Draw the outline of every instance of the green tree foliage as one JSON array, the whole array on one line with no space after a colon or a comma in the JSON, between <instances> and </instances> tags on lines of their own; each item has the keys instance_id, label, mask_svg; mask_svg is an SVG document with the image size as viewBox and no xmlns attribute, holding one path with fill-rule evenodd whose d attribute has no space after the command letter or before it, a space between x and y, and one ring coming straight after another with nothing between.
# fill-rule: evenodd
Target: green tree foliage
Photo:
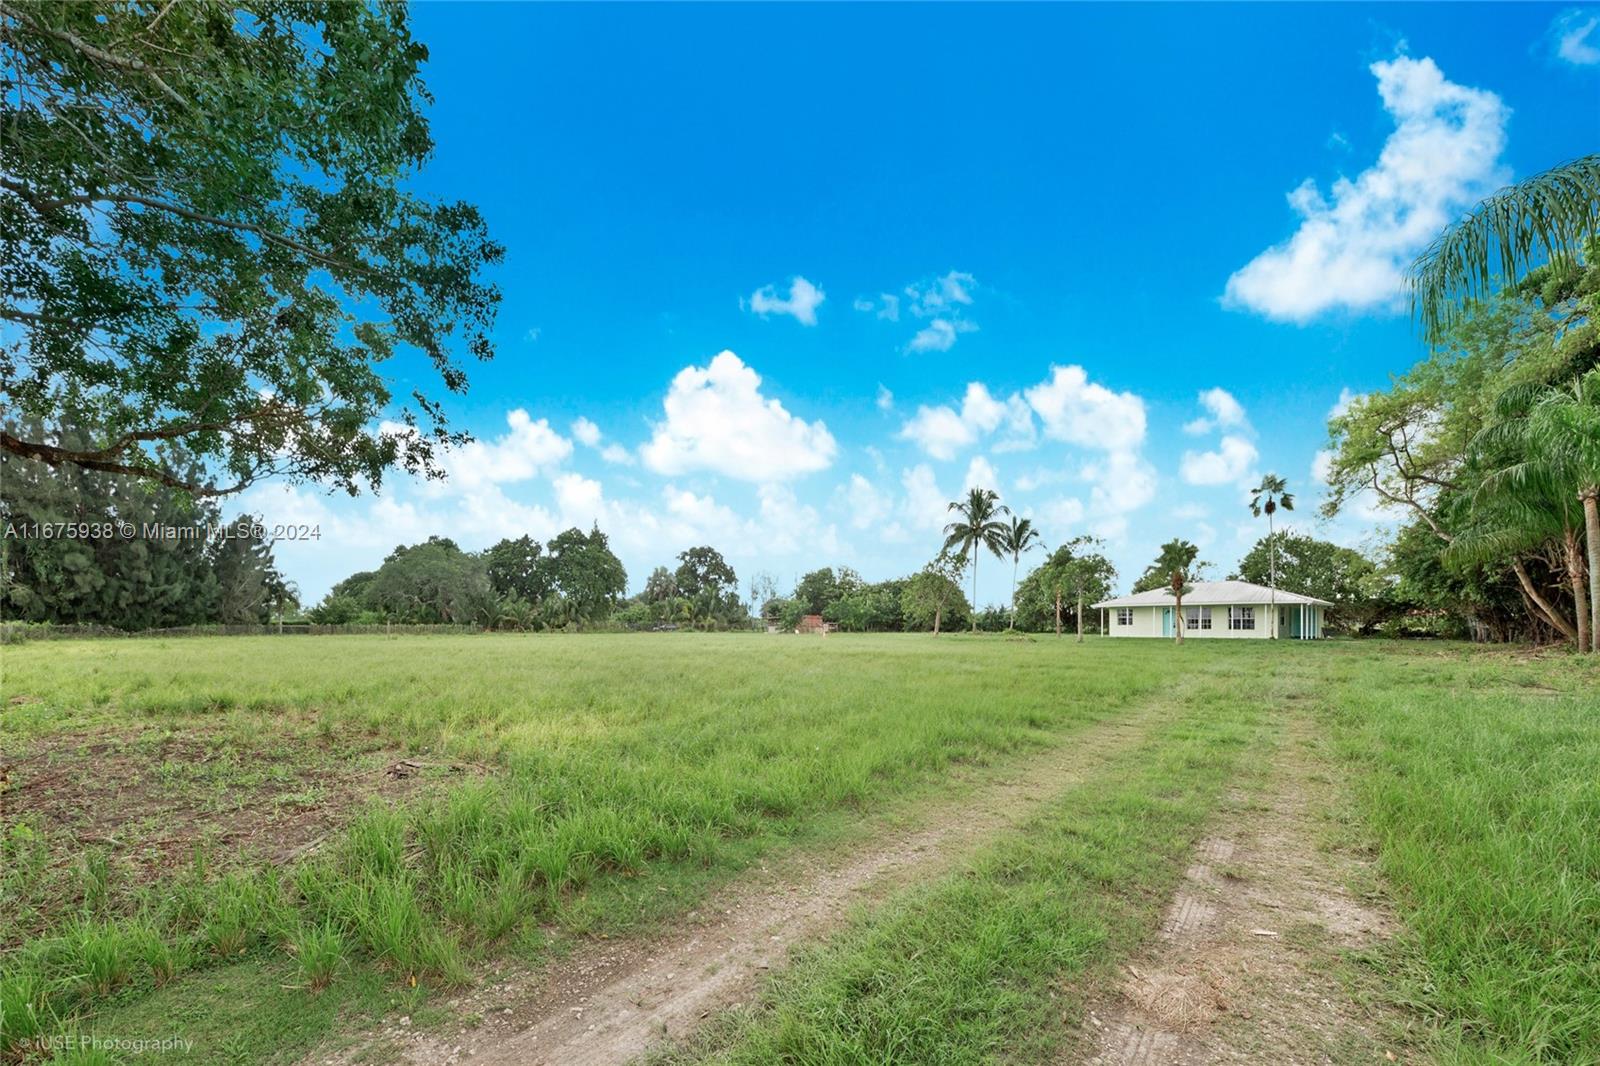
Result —
<instances>
[{"instance_id":1,"label":"green tree foliage","mask_svg":"<svg viewBox=\"0 0 1600 1066\"><path fill-rule=\"evenodd\" d=\"M738 580L734 570L717 550L709 546L698 546L686 550L678 556L679 565L673 574L673 581L677 588L677 594L689 601L689 613L697 625L708 626L743 624L748 616L738 594Z\"/></svg>"},{"instance_id":2,"label":"green tree foliage","mask_svg":"<svg viewBox=\"0 0 1600 1066\"><path fill-rule=\"evenodd\" d=\"M1382 623L1383 630L1399 635L1411 632L1459 638L1479 634L1498 641L1534 638L1561 637L1561 633L1541 617L1529 615L1525 593L1514 574L1499 561L1485 565L1458 558L1447 565L1437 536L1424 524L1415 522L1402 526L1386 549L1383 570L1394 579L1393 596L1399 607L1408 613Z\"/></svg>"},{"instance_id":3,"label":"green tree foliage","mask_svg":"<svg viewBox=\"0 0 1600 1066\"><path fill-rule=\"evenodd\" d=\"M474 206L421 200L407 186L432 150L419 71L428 54L410 35L405 6L387 3L196 3L28 3L0 7L0 36L5 53L0 110L6 164L0 178L0 243L6 263L0 318L11 325L0 342L0 394L20 419L62 418L82 431L71 439L0 430L0 450L50 463L138 476L205 495L232 492L269 473L322 481L350 491L377 484L390 466L437 475L434 448L454 439L437 398L417 389L398 406L378 365L405 351L430 362L447 393L466 388L462 359L488 359L499 291L478 276L503 257ZM216 474L217 484L159 447L174 441Z\"/></svg>"},{"instance_id":4,"label":"green tree foliage","mask_svg":"<svg viewBox=\"0 0 1600 1066\"><path fill-rule=\"evenodd\" d=\"M1578 647L1600 653L1600 366L1564 383L1516 385L1501 393L1496 406L1497 421L1480 433L1474 444L1475 458L1489 462L1472 504L1472 522L1481 523L1487 515L1492 528L1524 531L1523 542L1535 539L1525 534L1538 530L1559 541L1576 608L1575 628ZM1477 550L1485 547L1482 537L1458 537L1451 548L1461 550L1465 539Z\"/></svg>"},{"instance_id":5,"label":"green tree foliage","mask_svg":"<svg viewBox=\"0 0 1600 1066\"><path fill-rule=\"evenodd\" d=\"M486 603L493 603L495 598L482 558L463 552L450 538L433 536L421 544L398 547L387 556L365 591L367 604L395 620L413 623L469 624L480 620Z\"/></svg>"},{"instance_id":6,"label":"green tree foliage","mask_svg":"<svg viewBox=\"0 0 1600 1066\"><path fill-rule=\"evenodd\" d=\"M1196 561L1198 547L1182 539L1176 539L1162 545L1156 559L1146 569L1132 587L1133 594L1169 587L1174 562L1180 560L1188 580L1199 580L1212 564L1205 561Z\"/></svg>"},{"instance_id":7,"label":"green tree foliage","mask_svg":"<svg viewBox=\"0 0 1600 1066\"><path fill-rule=\"evenodd\" d=\"M1420 607L1451 614L1489 634L1535 637L1546 629L1593 647L1592 562L1595 536L1588 534L1582 456L1593 452L1592 394L1585 382L1600 361L1600 330L1594 314L1600 293L1599 245L1592 241L1579 262L1549 265L1531 272L1522 284L1457 319L1443 346L1384 391L1361 397L1331 421L1330 495L1324 511L1333 515L1363 494L1407 517L1431 536L1436 560L1425 562L1413 538L1394 557L1411 572L1401 574L1403 588L1438 599L1418 601ZM1523 622L1508 625L1502 588L1514 584ZM1454 573L1436 572L1436 563Z\"/></svg>"},{"instance_id":8,"label":"green tree foliage","mask_svg":"<svg viewBox=\"0 0 1600 1066\"><path fill-rule=\"evenodd\" d=\"M908 581L902 592L901 610L906 628L914 630L931 629L935 636L945 628L959 628L972 614L971 607L961 589L960 580L970 561L963 555L943 552Z\"/></svg>"},{"instance_id":9,"label":"green tree foliage","mask_svg":"<svg viewBox=\"0 0 1600 1066\"><path fill-rule=\"evenodd\" d=\"M1430 343L1438 343L1504 281L1516 282L1542 261L1566 268L1575 264L1580 249L1600 231L1600 155L1588 155L1558 166L1505 189L1480 203L1470 214L1442 232L1413 265L1409 277L1413 308Z\"/></svg>"},{"instance_id":10,"label":"green tree foliage","mask_svg":"<svg viewBox=\"0 0 1600 1066\"><path fill-rule=\"evenodd\" d=\"M1004 535L1004 552L1013 559L1013 568L1011 617L1008 621L1008 628L1015 628L1015 622L1017 595L1017 574L1021 556L1035 547L1042 546L1040 534L1030 519L1013 516Z\"/></svg>"},{"instance_id":11,"label":"green tree foliage","mask_svg":"<svg viewBox=\"0 0 1600 1066\"><path fill-rule=\"evenodd\" d=\"M539 541L527 535L514 538L504 538L483 552L483 559L490 582L498 597L515 597L527 603L538 604L550 591L549 576L544 565L543 548Z\"/></svg>"},{"instance_id":12,"label":"green tree foliage","mask_svg":"<svg viewBox=\"0 0 1600 1066\"><path fill-rule=\"evenodd\" d=\"M217 598L213 616L215 621L224 624L262 624L298 601L295 587L279 573L274 565L271 542L266 538L264 529L254 522L244 521L225 526L213 536L209 551L209 559L217 584Z\"/></svg>"},{"instance_id":13,"label":"green tree foliage","mask_svg":"<svg viewBox=\"0 0 1600 1066\"><path fill-rule=\"evenodd\" d=\"M1280 531L1260 539L1241 560L1232 578L1266 585L1276 560L1277 588L1329 601L1335 606L1326 610L1325 624L1330 632L1369 633L1403 609L1395 591L1395 579L1359 551L1290 531Z\"/></svg>"},{"instance_id":14,"label":"green tree foliage","mask_svg":"<svg viewBox=\"0 0 1600 1066\"><path fill-rule=\"evenodd\" d=\"M850 568L841 568L836 572L830 566L806 573L798 580L792 599L801 605L803 614L825 614L831 605L859 589L863 583L860 575Z\"/></svg>"},{"instance_id":15,"label":"green tree foliage","mask_svg":"<svg viewBox=\"0 0 1600 1066\"><path fill-rule=\"evenodd\" d=\"M225 526L215 502L159 485L74 466L57 467L8 454L0 467L0 610L6 618L63 624L91 624L134 630L201 624L266 622L271 609L290 600L292 588L276 570L270 546L249 523ZM164 447L163 461L186 477L203 478L203 470L176 445ZM99 528L95 536L42 536L37 529L61 523ZM68 429L57 433L61 440L80 439ZM167 535L153 535L146 527L161 527Z\"/></svg>"},{"instance_id":16,"label":"green tree foliage","mask_svg":"<svg viewBox=\"0 0 1600 1066\"><path fill-rule=\"evenodd\" d=\"M547 542L546 558L551 586L562 602L562 612L550 619L558 624L569 622L592 622L606 619L620 603L627 586L626 571L621 561L610 549L607 537L595 525L587 535L575 527L564 532Z\"/></svg>"},{"instance_id":17,"label":"green tree foliage","mask_svg":"<svg viewBox=\"0 0 1600 1066\"><path fill-rule=\"evenodd\" d=\"M1275 593L1277 586L1275 551L1276 541L1272 539L1275 513L1279 510L1294 511L1294 496L1287 491L1287 481L1275 473L1268 473L1262 479L1260 484L1251 490L1252 498L1249 505L1252 515L1256 517L1266 516L1268 523L1269 566L1266 584L1273 593L1269 600L1268 620L1269 636L1277 638L1278 616Z\"/></svg>"},{"instance_id":18,"label":"green tree foliage","mask_svg":"<svg viewBox=\"0 0 1600 1066\"><path fill-rule=\"evenodd\" d=\"M640 599L647 604L658 604L678 598L678 586L673 573L663 566L657 566L647 579Z\"/></svg>"},{"instance_id":19,"label":"green tree foliage","mask_svg":"<svg viewBox=\"0 0 1600 1066\"><path fill-rule=\"evenodd\" d=\"M1158 587L1174 597L1174 616L1177 623L1173 626L1174 642L1181 644L1184 640L1183 597L1191 592L1197 568L1195 561L1198 554L1198 547L1192 543L1181 539L1175 539L1162 545L1159 555L1145 575L1153 573L1163 580Z\"/></svg>"},{"instance_id":20,"label":"green tree foliage","mask_svg":"<svg viewBox=\"0 0 1600 1066\"><path fill-rule=\"evenodd\" d=\"M1060 636L1064 612L1069 608L1074 612L1078 641L1082 640L1086 605L1110 596L1116 577L1115 567L1103 553L1103 543L1096 538L1080 536L1057 548L1042 565L1025 578L1018 592L1018 625L1033 632L1052 629Z\"/></svg>"},{"instance_id":21,"label":"green tree foliage","mask_svg":"<svg viewBox=\"0 0 1600 1066\"><path fill-rule=\"evenodd\" d=\"M679 565L673 575L680 594L692 598L707 592L719 598L726 594L737 590L738 580L734 570L717 550L709 546L700 546L687 549L678 556Z\"/></svg>"},{"instance_id":22,"label":"green tree foliage","mask_svg":"<svg viewBox=\"0 0 1600 1066\"><path fill-rule=\"evenodd\" d=\"M833 602L823 612L824 619L837 625L842 632L901 632L907 627L902 604L904 593L910 579L892 579L887 581L860 585Z\"/></svg>"},{"instance_id":23,"label":"green tree foliage","mask_svg":"<svg viewBox=\"0 0 1600 1066\"><path fill-rule=\"evenodd\" d=\"M336 583L325 598L307 612L309 620L315 624L338 625L383 621L383 615L371 606L367 591L376 575L376 571L360 571Z\"/></svg>"},{"instance_id":24,"label":"green tree foliage","mask_svg":"<svg viewBox=\"0 0 1600 1066\"><path fill-rule=\"evenodd\" d=\"M998 558L1003 558L1010 528L1000 517L1010 514L1009 508L999 503L999 497L995 490L973 487L963 500L952 501L947 509L960 517L945 526L946 541L942 550L946 553L953 551L970 561L972 572L973 603L976 604L977 565L979 553L986 548ZM973 615L973 631L977 631L977 618Z\"/></svg>"}]
</instances>

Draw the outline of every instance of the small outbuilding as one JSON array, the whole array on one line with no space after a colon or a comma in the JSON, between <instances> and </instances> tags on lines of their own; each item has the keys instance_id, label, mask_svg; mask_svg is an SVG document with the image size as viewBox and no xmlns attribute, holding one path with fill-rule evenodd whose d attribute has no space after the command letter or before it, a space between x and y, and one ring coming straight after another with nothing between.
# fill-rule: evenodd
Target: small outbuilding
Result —
<instances>
[{"instance_id":1,"label":"small outbuilding","mask_svg":"<svg viewBox=\"0 0 1600 1066\"><path fill-rule=\"evenodd\" d=\"M1320 639L1323 635L1324 611L1333 604L1319 599L1242 581L1195 582L1183 599L1183 619L1178 620L1175 597L1164 588L1107 600L1091 605L1105 612L1103 631L1113 637L1174 637L1177 624L1183 624L1185 637L1263 639L1276 636L1285 639Z\"/></svg>"}]
</instances>

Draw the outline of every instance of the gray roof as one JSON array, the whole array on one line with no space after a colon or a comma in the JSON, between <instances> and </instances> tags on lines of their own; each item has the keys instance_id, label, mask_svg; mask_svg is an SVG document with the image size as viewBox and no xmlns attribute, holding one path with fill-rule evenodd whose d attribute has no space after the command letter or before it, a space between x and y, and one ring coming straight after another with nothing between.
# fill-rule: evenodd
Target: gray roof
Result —
<instances>
[{"instance_id":1,"label":"gray roof","mask_svg":"<svg viewBox=\"0 0 1600 1066\"><path fill-rule=\"evenodd\" d=\"M1183 598L1185 606L1216 606L1258 604L1269 604L1275 597L1276 603L1289 605L1306 604L1333 606L1331 602L1279 589L1274 593L1269 587L1242 581L1230 580L1210 582L1195 582ZM1174 598L1168 590L1157 589L1141 593L1110 599L1093 604L1094 608L1161 606L1174 605Z\"/></svg>"}]
</instances>

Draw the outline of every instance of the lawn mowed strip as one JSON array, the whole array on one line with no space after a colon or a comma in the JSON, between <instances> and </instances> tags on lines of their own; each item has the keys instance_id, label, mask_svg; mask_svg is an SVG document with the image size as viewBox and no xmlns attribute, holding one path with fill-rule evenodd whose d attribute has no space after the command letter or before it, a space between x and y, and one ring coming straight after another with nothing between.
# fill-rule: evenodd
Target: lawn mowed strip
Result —
<instances>
[{"instance_id":1,"label":"lawn mowed strip","mask_svg":"<svg viewBox=\"0 0 1600 1066\"><path fill-rule=\"evenodd\" d=\"M1003 836L954 873L860 916L848 930L801 955L790 970L775 978L764 1001L707 1032L700 1045L664 1054L666 1061L736 1064L910 1064L1044 1061L1068 1038L1088 997L1115 973L1115 965L1153 932L1191 851L1242 759L1259 760L1271 746L1278 717L1260 667L1235 659L1221 648L1199 646L1181 651L1183 667L1167 695L1183 712L1144 743L1121 754L1091 780L1070 788L1021 829Z\"/></svg>"},{"instance_id":2,"label":"lawn mowed strip","mask_svg":"<svg viewBox=\"0 0 1600 1066\"><path fill-rule=\"evenodd\" d=\"M537 956L550 928L617 933L682 907L710 882L801 833L826 813L860 808L934 784L956 762L983 763L1060 741L1155 691L1161 650L1034 640L904 637L799 640L755 636L661 636L219 639L39 643L6 650L6 736L31 752L96 731L135 739L147 730L255 729L277 751L286 721L320 736L356 734L379 749L484 768L411 801L360 807L315 850L287 866L265 854L202 852L158 876L128 877L130 857L168 826L129 822L110 846L85 852L67 827L45 824L39 811L7 809L0 903L30 907L30 935L0 958L0 1054L16 1054L53 1034L97 1030L101 1018L128 1020L216 966L255 968L307 996L337 996L352 968L381 970L398 989L465 982L478 961L503 953ZM300 1024L237 1055L236 1061L268 1060L315 1037ZM39 893L38 878L77 882Z\"/></svg>"},{"instance_id":3,"label":"lawn mowed strip","mask_svg":"<svg viewBox=\"0 0 1600 1066\"><path fill-rule=\"evenodd\" d=\"M1503 649L1428 649L1420 654L1375 644L1342 659L1331 694L1331 726L1351 780L1356 813L1378 853L1380 870L1405 926L1393 950L1377 962L1396 1000L1433 1018L1437 1028L1436 1059L1461 1063L1600 1063L1600 663L1562 654L1531 660Z\"/></svg>"}]
</instances>

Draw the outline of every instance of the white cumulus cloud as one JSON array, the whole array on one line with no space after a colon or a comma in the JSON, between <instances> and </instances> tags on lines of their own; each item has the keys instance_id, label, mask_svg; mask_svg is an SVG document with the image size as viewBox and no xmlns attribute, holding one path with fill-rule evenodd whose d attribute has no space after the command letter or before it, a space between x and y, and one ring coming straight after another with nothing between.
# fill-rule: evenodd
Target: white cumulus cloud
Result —
<instances>
[{"instance_id":1,"label":"white cumulus cloud","mask_svg":"<svg viewBox=\"0 0 1600 1066\"><path fill-rule=\"evenodd\" d=\"M953 347L959 334L976 331L978 327L974 324L962 319L936 318L916 333L908 345L909 352L946 351Z\"/></svg>"},{"instance_id":2,"label":"white cumulus cloud","mask_svg":"<svg viewBox=\"0 0 1600 1066\"><path fill-rule=\"evenodd\" d=\"M665 420L655 425L652 439L641 448L642 461L655 472L672 475L695 470L706 470L749 481L764 482L779 481L828 468L837 452L836 442L822 421L808 422L790 413L780 401L763 396L760 376L731 351L723 351L705 367L687 366L674 377L664 402Z\"/></svg>"},{"instance_id":3,"label":"white cumulus cloud","mask_svg":"<svg viewBox=\"0 0 1600 1066\"><path fill-rule=\"evenodd\" d=\"M588 418L581 416L572 423L571 428L572 435L581 443L588 447L595 447L599 445L602 435L598 425Z\"/></svg>"},{"instance_id":4,"label":"white cumulus cloud","mask_svg":"<svg viewBox=\"0 0 1600 1066\"><path fill-rule=\"evenodd\" d=\"M1228 279L1224 302L1280 320L1303 322L1330 310L1398 309L1405 270L1418 253L1464 209L1505 182L1509 174L1499 159L1505 146L1509 110L1495 93L1449 82L1431 58L1400 57L1371 64L1382 102L1395 124L1376 163L1352 179L1340 177L1326 196L1310 178L1289 194L1289 203L1302 221L1289 240L1265 250Z\"/></svg>"},{"instance_id":5,"label":"white cumulus cloud","mask_svg":"<svg viewBox=\"0 0 1600 1066\"><path fill-rule=\"evenodd\" d=\"M749 299L747 305L751 311L763 317L774 314L792 316L803 325L812 326L817 324L816 309L825 301L825 293L819 288L802 276L796 276L791 281L787 298L779 297L774 286L768 285L756 291Z\"/></svg>"},{"instance_id":6,"label":"white cumulus cloud","mask_svg":"<svg viewBox=\"0 0 1600 1066\"><path fill-rule=\"evenodd\" d=\"M1559 14L1552 23L1551 30L1556 55L1565 62L1579 66L1591 66L1600 64L1600 49L1596 43L1600 36L1595 32L1600 23L1600 15L1580 9L1570 9Z\"/></svg>"},{"instance_id":7,"label":"white cumulus cloud","mask_svg":"<svg viewBox=\"0 0 1600 1066\"><path fill-rule=\"evenodd\" d=\"M969 463L963 483L963 492L975 488L991 489L999 493L1001 488L998 472L989 460L982 456L975 456Z\"/></svg>"},{"instance_id":8,"label":"white cumulus cloud","mask_svg":"<svg viewBox=\"0 0 1600 1066\"><path fill-rule=\"evenodd\" d=\"M1184 431L1192 435L1201 435L1219 428L1246 428L1248 424L1243 407L1231 393L1219 387L1203 390L1199 395L1199 404L1207 411L1207 415L1185 424Z\"/></svg>"},{"instance_id":9,"label":"white cumulus cloud","mask_svg":"<svg viewBox=\"0 0 1600 1066\"><path fill-rule=\"evenodd\" d=\"M1326 486L1331 473L1334 454L1330 449L1319 449L1314 455L1310 470L1310 477L1313 484Z\"/></svg>"},{"instance_id":10,"label":"white cumulus cloud","mask_svg":"<svg viewBox=\"0 0 1600 1066\"><path fill-rule=\"evenodd\" d=\"M948 504L952 499L939 486L932 470L927 464L920 464L902 472L902 487L904 491L902 510L907 524L918 530L936 532L941 531L949 520Z\"/></svg>"},{"instance_id":11,"label":"white cumulus cloud","mask_svg":"<svg viewBox=\"0 0 1600 1066\"><path fill-rule=\"evenodd\" d=\"M508 433L489 441L475 440L445 453L443 460L449 484L466 489L488 484L523 481L556 467L573 453L573 444L551 428L547 419L533 420L526 410L519 408L507 413Z\"/></svg>"},{"instance_id":12,"label":"white cumulus cloud","mask_svg":"<svg viewBox=\"0 0 1600 1066\"><path fill-rule=\"evenodd\" d=\"M959 307L969 306L973 303L972 290L976 283L972 274L952 270L945 275L930 281L906 286L905 291L911 312L915 317L922 318L947 314Z\"/></svg>"},{"instance_id":13,"label":"white cumulus cloud","mask_svg":"<svg viewBox=\"0 0 1600 1066\"><path fill-rule=\"evenodd\" d=\"M893 512L893 500L879 489L867 478L858 473L852 475L847 485L843 487L840 494L846 507L850 524L856 529L869 529L879 527L889 519Z\"/></svg>"},{"instance_id":14,"label":"white cumulus cloud","mask_svg":"<svg viewBox=\"0 0 1600 1066\"><path fill-rule=\"evenodd\" d=\"M1259 457L1256 446L1241 435L1224 435L1217 450L1199 451L1186 451L1181 458L1180 471L1183 480L1192 485L1220 485L1236 482L1248 477Z\"/></svg>"},{"instance_id":15,"label":"white cumulus cloud","mask_svg":"<svg viewBox=\"0 0 1600 1066\"><path fill-rule=\"evenodd\" d=\"M949 405L919 406L916 415L904 424L899 434L900 438L912 441L934 459L950 460L961 450L1004 425L1008 427L1008 450L1016 450L1013 441L1031 442L1033 434L1032 418L1028 406L1019 395L1013 394L1004 400L996 399L983 383L973 382L968 385L959 411Z\"/></svg>"},{"instance_id":16,"label":"white cumulus cloud","mask_svg":"<svg viewBox=\"0 0 1600 1066\"><path fill-rule=\"evenodd\" d=\"M1041 419L1046 437L1073 444L1110 451L1134 450L1142 443L1146 432L1146 413L1143 399L1131 392L1116 392L1100 384L1089 381L1087 373L1082 366L1053 366L1049 380L1025 390L1026 401Z\"/></svg>"}]
</instances>

